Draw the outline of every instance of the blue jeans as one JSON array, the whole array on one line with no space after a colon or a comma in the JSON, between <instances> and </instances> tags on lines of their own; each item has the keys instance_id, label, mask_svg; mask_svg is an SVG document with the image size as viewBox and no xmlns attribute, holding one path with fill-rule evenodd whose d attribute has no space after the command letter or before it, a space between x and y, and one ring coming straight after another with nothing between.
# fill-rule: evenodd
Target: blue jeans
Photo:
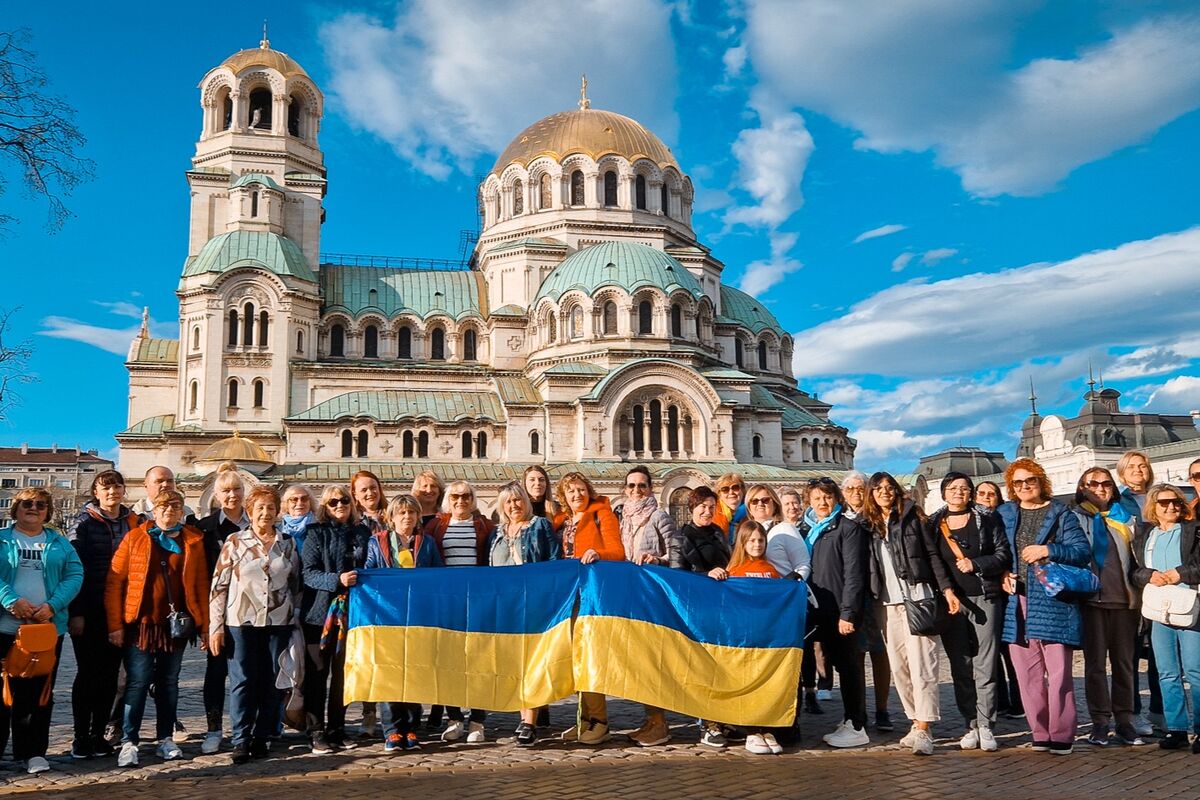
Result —
<instances>
[{"instance_id":1,"label":"blue jeans","mask_svg":"<svg viewBox=\"0 0 1200 800\"><path fill-rule=\"evenodd\" d=\"M1154 621L1152 625L1151 641L1158 668L1159 683L1162 691L1163 710L1168 730L1184 732L1190 730L1200 735L1200 631L1192 629L1176 629ZM1189 727L1187 708L1184 696L1184 678L1185 674L1190 685L1192 713L1192 723Z\"/></svg>"},{"instance_id":2,"label":"blue jeans","mask_svg":"<svg viewBox=\"0 0 1200 800\"><path fill-rule=\"evenodd\" d=\"M286 649L291 637L292 626L227 626L224 652L228 655L232 736L234 746L248 744L252 738L264 740L278 732L282 695L275 685L280 654Z\"/></svg>"},{"instance_id":3,"label":"blue jeans","mask_svg":"<svg viewBox=\"0 0 1200 800\"><path fill-rule=\"evenodd\" d=\"M178 691L178 678L184 653L184 646L176 647L169 651L148 652L132 644L126 647L125 657L126 679L123 742L140 743L140 733L149 687L153 683L155 687L156 725L156 739L161 740L172 736L177 713ZM131 631L127 630L126 635L131 637Z\"/></svg>"}]
</instances>

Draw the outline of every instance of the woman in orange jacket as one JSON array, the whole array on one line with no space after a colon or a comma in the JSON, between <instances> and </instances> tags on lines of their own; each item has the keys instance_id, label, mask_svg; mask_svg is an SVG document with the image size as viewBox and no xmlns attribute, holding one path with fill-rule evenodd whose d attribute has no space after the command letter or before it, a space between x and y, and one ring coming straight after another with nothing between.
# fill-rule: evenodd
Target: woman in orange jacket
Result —
<instances>
[{"instance_id":1,"label":"woman in orange jacket","mask_svg":"<svg viewBox=\"0 0 1200 800\"><path fill-rule=\"evenodd\" d=\"M582 564L590 564L600 560L625 561L625 552L620 533L620 525L607 499L597 494L591 482L581 473L573 472L564 476L556 485L556 495L562 512L555 517L555 527L561 538L564 558L578 558ZM605 695L582 691L579 696L577 724L563 733L563 739L594 745L610 739Z\"/></svg>"}]
</instances>

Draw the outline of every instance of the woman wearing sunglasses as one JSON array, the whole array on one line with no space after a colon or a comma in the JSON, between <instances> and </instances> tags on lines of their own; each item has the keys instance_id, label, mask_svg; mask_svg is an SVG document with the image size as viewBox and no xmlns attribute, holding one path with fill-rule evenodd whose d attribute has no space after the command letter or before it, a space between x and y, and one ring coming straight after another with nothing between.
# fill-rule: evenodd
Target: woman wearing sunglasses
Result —
<instances>
[{"instance_id":1,"label":"woman wearing sunglasses","mask_svg":"<svg viewBox=\"0 0 1200 800\"><path fill-rule=\"evenodd\" d=\"M1077 484L1073 509L1091 545L1092 567L1100 581L1100 592L1082 603L1086 698L1093 727L1087 743L1098 746L1107 746L1114 719L1116 724L1114 741L1119 744L1144 744L1134 727L1134 645L1140 624L1137 595L1130 580L1133 537L1138 521L1120 504L1114 476L1106 468L1092 468L1082 474Z\"/></svg>"},{"instance_id":2,"label":"woman wearing sunglasses","mask_svg":"<svg viewBox=\"0 0 1200 800\"><path fill-rule=\"evenodd\" d=\"M1192 510L1178 489L1166 484L1158 484L1148 491L1143 511L1146 524L1138 530L1134 540L1133 554L1136 565L1133 572L1133 580L1136 587L1180 585L1193 589L1200 584L1200 536ZM1151 633L1168 732L1158 743L1162 749L1178 749L1188 745L1188 727L1200 735L1200 631L1195 628L1179 628L1153 621ZM1183 686L1185 674L1190 685L1192 716L1190 727ZM1192 753L1200 753L1200 736L1192 744Z\"/></svg>"},{"instance_id":3,"label":"woman wearing sunglasses","mask_svg":"<svg viewBox=\"0 0 1200 800\"><path fill-rule=\"evenodd\" d=\"M1042 466L1032 459L1018 458L1005 471L1008 496L1013 499L997 508L1013 556L1012 573L1005 577L1004 589L1014 596L1007 605L1002 639L1011 644L1010 651L1017 673L1026 714L1031 727L1033 749L1061 755L1072 753L1076 722L1072 672L1073 650L1081 645L1082 625L1078 602L1047 594L1034 569L1051 561L1084 568L1090 563L1090 547L1076 516L1062 503L1053 499L1051 483Z\"/></svg>"},{"instance_id":4,"label":"woman wearing sunglasses","mask_svg":"<svg viewBox=\"0 0 1200 800\"><path fill-rule=\"evenodd\" d=\"M359 520L353 499L346 487L329 486L323 492L317 512L317 523L308 528L302 555L303 593L301 611L307 654L303 691L312 753L328 754L335 748L353 748L345 736L346 706L343 697L345 652L344 641L347 628L348 592L357 583L357 570L364 567L370 532Z\"/></svg>"},{"instance_id":5,"label":"woman wearing sunglasses","mask_svg":"<svg viewBox=\"0 0 1200 800\"><path fill-rule=\"evenodd\" d=\"M27 623L54 623L58 633L56 653L61 653L62 639L67 630L68 606L82 587L83 566L73 546L62 534L46 525L53 513L52 497L43 488L23 489L14 496L9 513L15 524L0 533L0 656L5 657L14 644L20 627ZM46 759L52 704L38 702L47 681L53 685L57 671L57 659L50 675L25 679L11 678L12 706L0 702L0 754L4 750L11 728L14 759L22 763L30 775L50 769Z\"/></svg>"}]
</instances>

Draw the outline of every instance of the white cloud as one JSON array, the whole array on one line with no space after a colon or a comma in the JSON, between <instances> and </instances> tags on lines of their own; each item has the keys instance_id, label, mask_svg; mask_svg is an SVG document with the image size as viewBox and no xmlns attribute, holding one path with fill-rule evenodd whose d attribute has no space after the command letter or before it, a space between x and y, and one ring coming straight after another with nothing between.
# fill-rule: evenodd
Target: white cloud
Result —
<instances>
[{"instance_id":1,"label":"white cloud","mask_svg":"<svg viewBox=\"0 0 1200 800\"><path fill-rule=\"evenodd\" d=\"M911 457L912 453L931 453L950 440L950 435L927 435L915 436L898 429L879 429L865 428L855 430L851 433L858 443L855 454L856 464L874 459L893 458L899 456Z\"/></svg>"},{"instance_id":2,"label":"white cloud","mask_svg":"<svg viewBox=\"0 0 1200 800\"><path fill-rule=\"evenodd\" d=\"M911 252L902 252L893 259L891 267L893 272L899 272L905 269L915 256L915 254Z\"/></svg>"},{"instance_id":3,"label":"white cloud","mask_svg":"<svg viewBox=\"0 0 1200 800\"><path fill-rule=\"evenodd\" d=\"M1193 410L1200 409L1200 377L1183 375L1171 378L1154 390L1142 410L1169 413L1187 413Z\"/></svg>"},{"instance_id":4,"label":"white cloud","mask_svg":"<svg viewBox=\"0 0 1200 800\"><path fill-rule=\"evenodd\" d=\"M678 123L674 110L676 66L670 27L672 7L657 0L613 0L555 4L534 0L440 2L436 0L418 0L398 7L394 21L388 23L361 13L346 13L323 25L320 34L330 69L329 91L351 123L388 141L400 156L424 173L441 180L457 169L469 175L474 158L498 151L526 127L544 115L576 107L580 73L587 73L593 106L632 116L669 143L674 138Z\"/></svg>"},{"instance_id":5,"label":"white cloud","mask_svg":"<svg viewBox=\"0 0 1200 800\"><path fill-rule=\"evenodd\" d=\"M1061 263L1038 264L986 274L974 274L933 282L916 280L889 287L852 306L845 316L795 334L795 373L799 376L853 374L879 374L911 377L975 371L983 367L1053 356L1095 347L1098 342L1110 348L1145 346L1178 339L1178 331L1200 328L1200 306L1176 300L1200 293L1200 227L1087 254ZM1130 292L1131 276L1154 275L1154 287ZM821 352L821 360L808 361L806 353Z\"/></svg>"},{"instance_id":6,"label":"white cloud","mask_svg":"<svg viewBox=\"0 0 1200 800\"><path fill-rule=\"evenodd\" d=\"M91 324L73 318L58 316L49 316L42 319L43 330L38 331L39 335L80 342L123 357L128 354L130 343L140 330L140 324L125 328L115 328ZM150 332L152 336L164 338L177 338L179 329L177 323L166 322L162 323L150 320ZM137 318L141 318L141 309L137 309ZM129 316L118 311L114 311L118 315ZM101 305L120 305L120 303L109 304L99 303Z\"/></svg>"},{"instance_id":7,"label":"white cloud","mask_svg":"<svg viewBox=\"0 0 1200 800\"><path fill-rule=\"evenodd\" d=\"M945 259L957 254L959 250L952 248L938 248L924 252L921 257L921 264L928 266L933 266Z\"/></svg>"},{"instance_id":8,"label":"white cloud","mask_svg":"<svg viewBox=\"0 0 1200 800\"><path fill-rule=\"evenodd\" d=\"M768 259L756 261L748 265L739 284L740 290L757 297L782 281L785 276L802 268L803 264L799 261L789 257L788 253L795 244L797 238L796 234L775 232L770 235L771 253Z\"/></svg>"},{"instance_id":9,"label":"white cloud","mask_svg":"<svg viewBox=\"0 0 1200 800\"><path fill-rule=\"evenodd\" d=\"M1170 343L1137 348L1131 352L1117 356L1112 363L1104 367L1106 377L1112 380L1134 379L1169 373L1189 366L1193 360L1200 357L1200 339L1193 338Z\"/></svg>"},{"instance_id":10,"label":"white cloud","mask_svg":"<svg viewBox=\"0 0 1200 800\"><path fill-rule=\"evenodd\" d=\"M906 230L908 226L900 224L888 224L864 232L859 235L853 240L853 244L858 244L868 240L888 236Z\"/></svg>"},{"instance_id":11,"label":"white cloud","mask_svg":"<svg viewBox=\"0 0 1200 800\"><path fill-rule=\"evenodd\" d=\"M98 306L105 309L115 315L129 317L140 320L143 312L143 308L129 302L123 301L107 302L103 301L92 301L94 305Z\"/></svg>"},{"instance_id":12,"label":"white cloud","mask_svg":"<svg viewBox=\"0 0 1200 800\"><path fill-rule=\"evenodd\" d=\"M933 150L938 163L957 171L966 190L979 196L1038 194L1050 189L1077 167L1143 140L1164 125L1200 105L1200 16L1160 16L1115 31L1103 42L1081 45L1073 58L1040 58L1015 67L1010 64L1013 43L1024 17L1039 6L1034 2L935 0L866 4L827 0L757 0L747 4L746 44L751 65L764 84L757 90L780 104L821 112L861 132L857 147L884 152Z\"/></svg>"},{"instance_id":13,"label":"white cloud","mask_svg":"<svg viewBox=\"0 0 1200 800\"><path fill-rule=\"evenodd\" d=\"M742 224L757 226L778 227L803 205L801 184L808 161L815 145L800 114L784 113L766 116L761 127L742 130L732 148L739 165L740 187L754 200L754 204L734 206L725 216L726 225Z\"/></svg>"}]
</instances>

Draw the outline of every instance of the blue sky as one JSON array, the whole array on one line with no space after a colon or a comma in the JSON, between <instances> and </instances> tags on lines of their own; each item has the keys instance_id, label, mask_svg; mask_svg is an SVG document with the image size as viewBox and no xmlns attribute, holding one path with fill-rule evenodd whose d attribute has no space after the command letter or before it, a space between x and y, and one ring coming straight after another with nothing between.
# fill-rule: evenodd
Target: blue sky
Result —
<instances>
[{"instance_id":1,"label":"blue sky","mask_svg":"<svg viewBox=\"0 0 1200 800\"><path fill-rule=\"evenodd\" d=\"M223 12L216 26L172 4L26 4L6 10L6 25L29 27L53 91L75 106L98 176L69 199L76 216L54 237L44 231L45 210L11 186L0 205L23 220L0 243L15 331L33 340L36 383L22 387L23 401L0 426L0 439L113 449L112 434L127 425L124 351L147 304L159 335L177 335L175 288L186 252L188 192L184 176L201 123L197 83L231 52L256 45L266 16L272 45L296 58L326 91L322 136L330 182L322 251L456 258L459 230L474 226L474 185L509 139L541 116L575 106L580 72L588 74L593 105L635 117L667 141L697 186L696 233L727 266L725 280L759 295L795 337L799 386L837 405L833 416L859 439L859 466L908 471L920 455L962 442L1012 452L1033 377L1043 413L1077 413L1090 359L1131 410L1184 412L1200 407L1200 302L1200 162L1200 22L1191 3L914 0L888 3L612 0L574 3L421 0L401 3L254 3Z\"/></svg>"}]
</instances>

